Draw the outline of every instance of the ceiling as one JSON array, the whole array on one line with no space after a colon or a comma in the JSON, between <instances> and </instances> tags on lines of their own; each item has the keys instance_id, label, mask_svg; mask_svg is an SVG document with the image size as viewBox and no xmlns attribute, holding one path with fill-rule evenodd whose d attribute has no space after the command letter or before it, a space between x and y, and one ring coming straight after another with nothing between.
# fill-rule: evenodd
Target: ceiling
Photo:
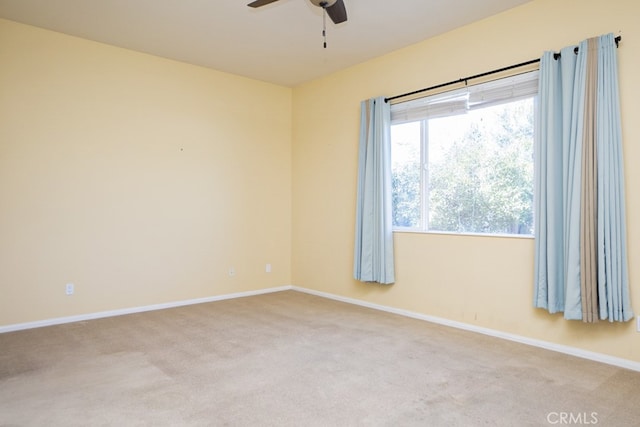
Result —
<instances>
[{"instance_id":1,"label":"ceiling","mask_svg":"<svg viewBox=\"0 0 640 427\"><path fill-rule=\"evenodd\" d=\"M322 9L313 5L307 0L281 0L257 9L246 7L250 0L0 0L0 17L100 42L290 87L303 83L412 44L525 3L532 0L345 0L348 22L335 25L327 18L327 49L323 48L322 28L323 22Z\"/></svg>"}]
</instances>

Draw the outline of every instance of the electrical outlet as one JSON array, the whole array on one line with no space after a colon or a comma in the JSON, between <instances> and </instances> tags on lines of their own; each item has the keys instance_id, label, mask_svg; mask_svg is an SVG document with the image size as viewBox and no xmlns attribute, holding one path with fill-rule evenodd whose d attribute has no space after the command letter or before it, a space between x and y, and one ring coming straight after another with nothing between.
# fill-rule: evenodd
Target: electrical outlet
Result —
<instances>
[{"instance_id":1,"label":"electrical outlet","mask_svg":"<svg viewBox=\"0 0 640 427\"><path fill-rule=\"evenodd\" d=\"M640 332L640 314L639 317L638 315L636 319L637 321L636 325L637 329L637 332Z\"/></svg>"},{"instance_id":2,"label":"electrical outlet","mask_svg":"<svg viewBox=\"0 0 640 427\"><path fill-rule=\"evenodd\" d=\"M236 272L234 267L230 267L228 271L229 276L233 277L234 276L236 275Z\"/></svg>"},{"instance_id":3,"label":"electrical outlet","mask_svg":"<svg viewBox=\"0 0 640 427\"><path fill-rule=\"evenodd\" d=\"M265 272L267 273L271 273L272 268L270 263L267 263L265 268Z\"/></svg>"},{"instance_id":4,"label":"electrical outlet","mask_svg":"<svg viewBox=\"0 0 640 427\"><path fill-rule=\"evenodd\" d=\"M66 283L65 291L66 295L73 295L74 293L74 284L72 283L68 283L67 285Z\"/></svg>"}]
</instances>

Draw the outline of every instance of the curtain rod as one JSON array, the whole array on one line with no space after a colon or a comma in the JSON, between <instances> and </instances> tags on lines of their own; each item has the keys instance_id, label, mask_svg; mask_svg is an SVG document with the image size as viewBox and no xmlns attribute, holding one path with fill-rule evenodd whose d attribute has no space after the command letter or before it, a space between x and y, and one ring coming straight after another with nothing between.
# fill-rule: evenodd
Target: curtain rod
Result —
<instances>
[{"instance_id":1,"label":"curtain rod","mask_svg":"<svg viewBox=\"0 0 640 427\"><path fill-rule=\"evenodd\" d=\"M393 100L409 96L436 89L455 84L464 83L466 84L468 80L476 79L479 78L513 69L540 62L539 58L497 69L452 81L421 89L386 98L383 100L387 103ZM622 38L618 35L614 40L617 47ZM557 59L560 57L560 53L555 53L553 58ZM578 54L578 47L576 47L573 52Z\"/></svg>"}]
</instances>

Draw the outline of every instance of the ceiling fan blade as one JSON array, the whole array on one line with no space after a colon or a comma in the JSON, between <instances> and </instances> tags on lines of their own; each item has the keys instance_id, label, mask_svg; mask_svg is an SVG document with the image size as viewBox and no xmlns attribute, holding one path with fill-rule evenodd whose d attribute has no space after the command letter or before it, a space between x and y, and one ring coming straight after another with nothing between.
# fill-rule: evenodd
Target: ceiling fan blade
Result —
<instances>
[{"instance_id":1,"label":"ceiling fan blade","mask_svg":"<svg viewBox=\"0 0 640 427\"><path fill-rule=\"evenodd\" d=\"M267 5L276 1L279 1L277 0L257 0L248 4L247 6L254 8L255 8Z\"/></svg>"},{"instance_id":2,"label":"ceiling fan blade","mask_svg":"<svg viewBox=\"0 0 640 427\"><path fill-rule=\"evenodd\" d=\"M347 21L347 14L345 6L343 0L337 0L333 5L325 8L326 12L334 23L337 24Z\"/></svg>"}]
</instances>

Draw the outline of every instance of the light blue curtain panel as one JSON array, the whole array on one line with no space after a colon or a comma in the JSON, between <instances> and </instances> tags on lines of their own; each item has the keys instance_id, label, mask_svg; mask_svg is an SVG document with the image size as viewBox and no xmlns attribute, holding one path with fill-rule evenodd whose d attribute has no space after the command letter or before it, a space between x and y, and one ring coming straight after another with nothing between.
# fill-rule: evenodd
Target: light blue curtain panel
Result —
<instances>
[{"instance_id":1,"label":"light blue curtain panel","mask_svg":"<svg viewBox=\"0 0 640 427\"><path fill-rule=\"evenodd\" d=\"M356 218L356 225L354 257L354 278L360 281L390 284L395 282L393 241L392 228L392 191L391 187L390 106L382 97L361 101L361 119L359 149Z\"/></svg>"},{"instance_id":2,"label":"light blue curtain panel","mask_svg":"<svg viewBox=\"0 0 640 427\"><path fill-rule=\"evenodd\" d=\"M598 294L600 301L600 318L612 321L628 321L634 317L630 301L628 277L625 197L623 170L622 137L618 81L617 52L613 33L600 37L600 50L598 56L598 67L597 120L599 124L597 128L597 155L598 173L597 178L598 196Z\"/></svg>"},{"instance_id":3,"label":"light blue curtain panel","mask_svg":"<svg viewBox=\"0 0 640 427\"><path fill-rule=\"evenodd\" d=\"M534 306L546 309L551 313L564 312L564 318L594 322L599 318L614 321L628 321L634 316L630 303L628 282L622 144L617 75L617 53L614 34L581 41L576 55L573 46L562 49L559 57L552 52L545 52L541 59L536 129L535 172L535 267Z\"/></svg>"}]
</instances>

